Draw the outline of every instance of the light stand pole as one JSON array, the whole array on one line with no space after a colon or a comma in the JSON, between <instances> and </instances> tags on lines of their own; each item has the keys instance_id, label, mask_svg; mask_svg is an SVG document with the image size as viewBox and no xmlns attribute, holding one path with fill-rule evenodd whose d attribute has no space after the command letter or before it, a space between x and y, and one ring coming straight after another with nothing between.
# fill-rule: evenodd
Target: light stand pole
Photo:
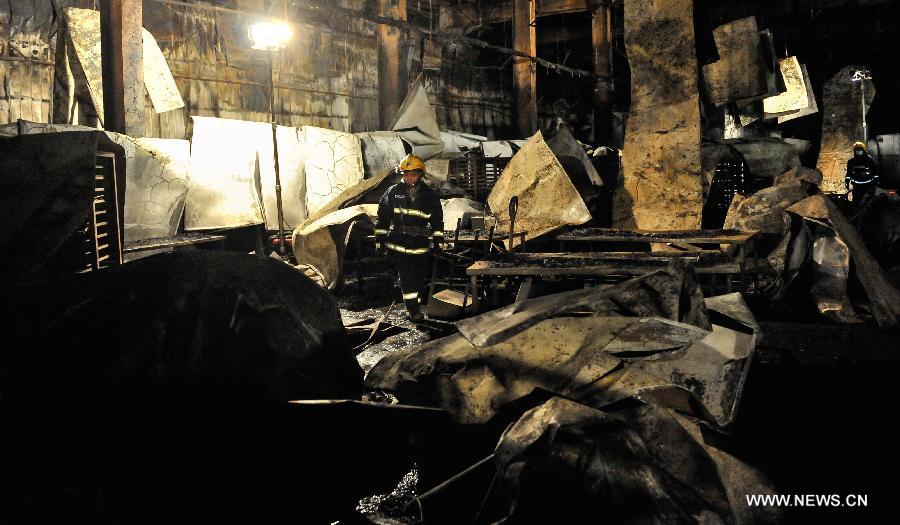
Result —
<instances>
[{"instance_id":1,"label":"light stand pole","mask_svg":"<svg viewBox=\"0 0 900 525\"><path fill-rule=\"evenodd\" d=\"M268 50L268 65L270 85L269 100L273 146L275 178L275 186L278 224L279 254L283 257L286 253L284 229L282 190L280 178L280 170L277 141L277 126L275 110L275 85L273 63L274 50Z\"/></svg>"},{"instance_id":2,"label":"light stand pole","mask_svg":"<svg viewBox=\"0 0 900 525\"><path fill-rule=\"evenodd\" d=\"M851 78L851 82L859 82L861 87L861 103L862 119L863 141L864 145L868 143L867 136L866 108L865 91L865 82L872 79L871 73L864 67L861 68L856 70L855 69Z\"/></svg>"},{"instance_id":3,"label":"light stand pole","mask_svg":"<svg viewBox=\"0 0 900 525\"><path fill-rule=\"evenodd\" d=\"M267 62L269 82L269 109L272 132L275 179L275 186L278 226L279 253L282 257L286 254L283 205L277 142L277 126L275 108L275 82L273 60L275 52L283 49L291 37L292 29L288 23L279 21L266 20L255 23L250 29L249 36L253 49L262 50L267 53Z\"/></svg>"}]
</instances>

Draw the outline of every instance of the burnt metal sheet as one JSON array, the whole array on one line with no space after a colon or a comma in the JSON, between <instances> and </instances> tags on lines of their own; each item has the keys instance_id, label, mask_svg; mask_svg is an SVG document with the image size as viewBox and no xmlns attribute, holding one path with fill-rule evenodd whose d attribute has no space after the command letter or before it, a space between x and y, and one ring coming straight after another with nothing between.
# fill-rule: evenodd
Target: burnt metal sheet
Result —
<instances>
[{"instance_id":1,"label":"burnt metal sheet","mask_svg":"<svg viewBox=\"0 0 900 525\"><path fill-rule=\"evenodd\" d=\"M124 148L126 161L126 186L124 216L124 242L132 242L157 237L169 237L175 235L182 217L188 188L188 168L190 161L190 144L188 140L146 138L136 139L118 133L106 132L109 137Z\"/></svg>"},{"instance_id":2,"label":"burnt metal sheet","mask_svg":"<svg viewBox=\"0 0 900 525\"><path fill-rule=\"evenodd\" d=\"M538 131L510 161L489 194L487 201L497 219L498 231L507 232L510 225L508 206L511 197L518 197L519 205L515 225L517 231L525 231L527 241L564 226L584 224L591 219L588 209L566 172Z\"/></svg>"},{"instance_id":3,"label":"burnt metal sheet","mask_svg":"<svg viewBox=\"0 0 900 525\"><path fill-rule=\"evenodd\" d=\"M366 176L370 177L397 166L407 153L407 146L403 139L397 133L388 131L375 131L354 134L360 139Z\"/></svg>"},{"instance_id":4,"label":"burnt metal sheet","mask_svg":"<svg viewBox=\"0 0 900 525\"><path fill-rule=\"evenodd\" d=\"M412 153L424 160L440 155L445 148L438 125L435 111L428 98L427 93L421 79L417 79L410 88L406 97L397 112L396 118L391 129L412 145Z\"/></svg>"},{"instance_id":5,"label":"burnt metal sheet","mask_svg":"<svg viewBox=\"0 0 900 525\"><path fill-rule=\"evenodd\" d=\"M364 178L362 154L360 143L357 137L349 133L304 125L302 129L302 140L305 156L306 202L308 213L314 213L342 192L353 186Z\"/></svg>"},{"instance_id":6,"label":"burnt metal sheet","mask_svg":"<svg viewBox=\"0 0 900 525\"><path fill-rule=\"evenodd\" d=\"M265 223L265 218L257 175L257 168L261 172L274 165L272 161L264 163L263 159L273 159L271 125L264 123L193 116L193 132L190 167L190 185L185 206L185 230L195 230L238 227Z\"/></svg>"},{"instance_id":7,"label":"burnt metal sheet","mask_svg":"<svg viewBox=\"0 0 900 525\"><path fill-rule=\"evenodd\" d=\"M576 187L580 189L577 181L586 178L593 186L602 187L603 182L583 148L567 128L561 128L557 134L547 141L548 146L566 170Z\"/></svg>"},{"instance_id":8,"label":"burnt metal sheet","mask_svg":"<svg viewBox=\"0 0 900 525\"><path fill-rule=\"evenodd\" d=\"M773 97L769 97L763 100L765 115L767 119L795 112L809 107L809 98L806 88L807 83L802 69L796 56L790 56L779 60L779 67L786 86L786 91Z\"/></svg>"},{"instance_id":9,"label":"burnt metal sheet","mask_svg":"<svg viewBox=\"0 0 900 525\"><path fill-rule=\"evenodd\" d=\"M348 238L350 223L355 220L364 219L377 215L377 205L363 204L340 209L327 214L313 221L308 221L293 232L293 250L299 267L304 271L312 270L318 276L317 281L329 289L335 285L341 274L343 255Z\"/></svg>"},{"instance_id":10,"label":"burnt metal sheet","mask_svg":"<svg viewBox=\"0 0 900 525\"><path fill-rule=\"evenodd\" d=\"M753 98L768 92L765 70L765 64L762 56L758 29L755 17L751 16L733 21L714 28L713 35L720 59L716 62L702 67L703 77L707 93L711 101L718 106L729 102Z\"/></svg>"},{"instance_id":11,"label":"burnt metal sheet","mask_svg":"<svg viewBox=\"0 0 900 525\"><path fill-rule=\"evenodd\" d=\"M805 91L807 95L807 106L804 108L786 115L778 116L778 124L782 124L788 121L813 114L818 112L818 106L808 72L805 64L801 64L801 69L804 81Z\"/></svg>"},{"instance_id":12,"label":"burnt metal sheet","mask_svg":"<svg viewBox=\"0 0 900 525\"><path fill-rule=\"evenodd\" d=\"M622 163L624 176L623 184L615 190L613 209L613 225L620 228L656 230L700 228L702 208L701 129L694 31L693 0L675 0L664 2L653 0L631 0L624 4L625 42L631 73L631 106L626 126Z\"/></svg>"},{"instance_id":13,"label":"burnt metal sheet","mask_svg":"<svg viewBox=\"0 0 900 525\"><path fill-rule=\"evenodd\" d=\"M729 425L734 419L755 343L755 331L751 328L733 329L713 324L711 331L663 318L613 316L597 314L589 317L560 317L544 320L500 342L482 347L475 346L460 334L437 340L387 356L373 368L366 379L370 386L396 392L401 399L447 408L460 422L475 423L488 421L503 407L540 389L581 401L598 409L631 397L648 403L668 406L706 419L720 426Z\"/></svg>"},{"instance_id":14,"label":"burnt metal sheet","mask_svg":"<svg viewBox=\"0 0 900 525\"><path fill-rule=\"evenodd\" d=\"M75 59L74 63L69 63L73 70L73 78L75 82L84 82L95 112L98 116L101 124L104 120L101 43L100 22L100 12L95 10L74 8L65 8L64 13L69 48L74 53Z\"/></svg>"},{"instance_id":15,"label":"burnt metal sheet","mask_svg":"<svg viewBox=\"0 0 900 525\"><path fill-rule=\"evenodd\" d=\"M850 270L850 256L848 247L831 232L820 235L813 243L811 253L812 258L810 292L815 300L819 312L831 320L842 323L850 323L861 322L854 309L847 292L847 287Z\"/></svg>"},{"instance_id":16,"label":"burnt metal sheet","mask_svg":"<svg viewBox=\"0 0 900 525\"><path fill-rule=\"evenodd\" d=\"M397 392L401 400L409 396L417 401L450 409L458 421L469 423L482 423L490 420L501 407L529 394L537 387L564 395L571 395L580 390L594 388L601 378L619 366L620 359L601 351L613 338L622 321L634 323L635 319L617 318L569 318L546 319L496 345L477 347L458 334L397 352L386 357L368 373L367 382L373 387Z\"/></svg>"},{"instance_id":17,"label":"burnt metal sheet","mask_svg":"<svg viewBox=\"0 0 900 525\"><path fill-rule=\"evenodd\" d=\"M160 49L156 40L148 30L142 29L143 43L143 75L146 88L156 113L162 113L184 107L185 105L165 58Z\"/></svg>"},{"instance_id":18,"label":"burnt metal sheet","mask_svg":"<svg viewBox=\"0 0 900 525\"><path fill-rule=\"evenodd\" d=\"M517 315L515 311L476 317L476 325L456 335L398 351L379 362L366 377L371 387L395 391L400 398L449 409L460 422L487 422L499 409L539 388L600 408L630 398L674 408L723 426L733 423L755 346L757 323L739 294L711 298L700 304L705 318L707 308L714 319L704 327L641 313L660 309L653 302L665 299L686 302L678 291L663 296L621 289L615 294L590 297L581 291L545 297L543 315L514 319L519 326L496 329L492 324ZM598 312L584 318L565 315L592 310ZM486 334L494 334L492 339L477 340ZM533 308L541 299L528 301Z\"/></svg>"},{"instance_id":19,"label":"burnt metal sheet","mask_svg":"<svg viewBox=\"0 0 900 525\"><path fill-rule=\"evenodd\" d=\"M305 221L308 215L306 196L306 174L305 169L306 153L299 127L276 126L276 139L278 143L279 172L282 189L282 204L285 227L289 230ZM259 151L259 164L260 188L265 214L266 228L271 231L278 230L278 214L273 153L270 146ZM267 142L271 143L271 126L268 126L269 138Z\"/></svg>"},{"instance_id":20,"label":"burnt metal sheet","mask_svg":"<svg viewBox=\"0 0 900 525\"><path fill-rule=\"evenodd\" d=\"M500 523L690 523L699 522L751 524L779 522L780 512L772 508L746 506L746 494L776 493L777 489L762 473L737 458L713 445L700 425L671 410L649 406L619 410L614 412L598 410L561 397L555 397L524 414L504 432L495 450L497 474L494 480L497 490L490 491L482 508L490 509L483 522Z\"/></svg>"},{"instance_id":21,"label":"burnt metal sheet","mask_svg":"<svg viewBox=\"0 0 900 525\"><path fill-rule=\"evenodd\" d=\"M900 324L900 291L892 284L883 270L872 256L856 229L846 219L836 205L821 194L816 194L790 207L787 211L822 225L833 229L838 239L848 247L850 259L855 266L855 273L867 295L872 313L879 326L892 327Z\"/></svg>"},{"instance_id":22,"label":"burnt metal sheet","mask_svg":"<svg viewBox=\"0 0 900 525\"><path fill-rule=\"evenodd\" d=\"M784 234L784 209L809 197L807 192L800 180L794 180L783 184L763 189L740 201L734 208L729 210L724 227L728 229L735 229L745 231L759 231L763 233Z\"/></svg>"},{"instance_id":23,"label":"burnt metal sheet","mask_svg":"<svg viewBox=\"0 0 900 525\"><path fill-rule=\"evenodd\" d=\"M685 269L679 261L673 261L666 270L660 270L608 287L597 287L555 294L532 299L456 322L459 332L476 346L490 345L508 338L546 318L575 312L588 312L624 315L657 316L693 324L705 329L711 327L703 302L703 298L692 270Z\"/></svg>"}]
</instances>

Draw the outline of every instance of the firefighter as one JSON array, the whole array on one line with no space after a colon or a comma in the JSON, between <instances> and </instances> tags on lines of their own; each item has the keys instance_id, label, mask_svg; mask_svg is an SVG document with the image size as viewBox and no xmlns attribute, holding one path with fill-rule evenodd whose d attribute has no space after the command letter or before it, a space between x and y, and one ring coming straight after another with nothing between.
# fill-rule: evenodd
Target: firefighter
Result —
<instances>
[{"instance_id":1,"label":"firefighter","mask_svg":"<svg viewBox=\"0 0 900 525\"><path fill-rule=\"evenodd\" d=\"M879 178L877 165L872 157L867 153L865 144L859 141L854 144L853 149L854 153L852 158L847 163L847 167L845 179L845 185L848 191L852 193L852 199L855 207L861 206L863 202L873 195Z\"/></svg>"},{"instance_id":2,"label":"firefighter","mask_svg":"<svg viewBox=\"0 0 900 525\"><path fill-rule=\"evenodd\" d=\"M378 208L378 217L375 231L376 248L379 252L386 251L398 270L403 299L410 319L414 321L422 320L424 316L420 311L420 292L431 269L431 251L443 241L443 215L439 196L421 180L425 172L425 165L419 157L409 154L399 163L397 170L402 176L402 181L390 187L381 198Z\"/></svg>"}]
</instances>

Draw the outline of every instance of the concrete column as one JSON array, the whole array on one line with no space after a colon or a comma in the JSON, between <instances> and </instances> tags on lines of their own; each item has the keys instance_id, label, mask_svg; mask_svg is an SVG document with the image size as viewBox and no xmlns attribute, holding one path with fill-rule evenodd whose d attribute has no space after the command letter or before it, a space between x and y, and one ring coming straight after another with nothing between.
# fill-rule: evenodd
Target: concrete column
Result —
<instances>
[{"instance_id":1,"label":"concrete column","mask_svg":"<svg viewBox=\"0 0 900 525\"><path fill-rule=\"evenodd\" d=\"M406 94L408 77L406 65L406 56L405 35L400 28L379 24L377 30L379 85L379 122L382 129L389 129ZM380 16L407 21L407 0L379 0L379 12Z\"/></svg>"},{"instance_id":2,"label":"concrete column","mask_svg":"<svg viewBox=\"0 0 900 525\"><path fill-rule=\"evenodd\" d=\"M106 130L122 133L135 137L144 136L144 107L145 93L143 73L142 14L142 0L101 0L99 4L101 13L101 50L105 117L103 125Z\"/></svg>"},{"instance_id":3,"label":"concrete column","mask_svg":"<svg viewBox=\"0 0 900 525\"><path fill-rule=\"evenodd\" d=\"M514 56L514 84L517 102L516 115L516 122L520 136L526 138L537 132L536 64L533 60L519 56ZM513 19L514 49L519 52L524 53L532 57L536 56L536 21L535 0L513 0Z\"/></svg>"},{"instance_id":4,"label":"concrete column","mask_svg":"<svg viewBox=\"0 0 900 525\"><path fill-rule=\"evenodd\" d=\"M611 12L608 0L594 0L592 7L592 53L594 74L598 77L595 81L593 96L594 144L599 145L611 145L613 133L612 116L612 59L611 55L612 43L612 29Z\"/></svg>"}]
</instances>

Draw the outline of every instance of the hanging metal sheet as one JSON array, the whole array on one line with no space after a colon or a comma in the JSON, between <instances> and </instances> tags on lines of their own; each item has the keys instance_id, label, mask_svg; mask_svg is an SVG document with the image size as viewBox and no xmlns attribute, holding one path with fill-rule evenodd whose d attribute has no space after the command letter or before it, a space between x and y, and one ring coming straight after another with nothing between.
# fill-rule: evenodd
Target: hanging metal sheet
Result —
<instances>
[{"instance_id":1,"label":"hanging metal sheet","mask_svg":"<svg viewBox=\"0 0 900 525\"><path fill-rule=\"evenodd\" d=\"M702 207L701 129L693 14L694 2L690 0L631 0L625 3L625 43L632 76L631 95L632 106L627 119L622 160L624 180L614 193L613 226L652 230L695 229L700 228Z\"/></svg>"},{"instance_id":2,"label":"hanging metal sheet","mask_svg":"<svg viewBox=\"0 0 900 525\"><path fill-rule=\"evenodd\" d=\"M95 10L74 8L65 8L64 14L67 30L68 44L74 52L76 59L72 65L74 82L85 82L92 103L101 123L104 119L100 21L100 12Z\"/></svg>"},{"instance_id":3,"label":"hanging metal sheet","mask_svg":"<svg viewBox=\"0 0 900 525\"><path fill-rule=\"evenodd\" d=\"M750 99L768 93L765 71L765 65L761 51L759 34L755 17L750 16L714 28L713 35L720 59L713 63L702 67L704 81L707 93L714 104L719 105L734 101Z\"/></svg>"},{"instance_id":4,"label":"hanging metal sheet","mask_svg":"<svg viewBox=\"0 0 900 525\"><path fill-rule=\"evenodd\" d=\"M778 124L782 124L787 121L817 113L819 110L809 75L805 64L801 64L801 69L804 80L805 91L807 95L807 105L806 107L795 112L784 115L778 117Z\"/></svg>"},{"instance_id":5,"label":"hanging metal sheet","mask_svg":"<svg viewBox=\"0 0 900 525\"><path fill-rule=\"evenodd\" d=\"M168 65L165 58L160 49L157 42L151 33L143 28L143 68L144 82L155 111L161 113L184 107L185 105Z\"/></svg>"},{"instance_id":6,"label":"hanging metal sheet","mask_svg":"<svg viewBox=\"0 0 900 525\"><path fill-rule=\"evenodd\" d=\"M806 91L806 81L803 71L795 55L779 60L780 71L786 87L786 91L776 96L763 99L765 118L768 119L798 111L809 107L809 97Z\"/></svg>"},{"instance_id":7,"label":"hanging metal sheet","mask_svg":"<svg viewBox=\"0 0 900 525\"><path fill-rule=\"evenodd\" d=\"M424 160L440 155L444 150L444 145L438 125L434 108L429 101L427 94L421 79L417 79L413 84L397 113L397 117L391 129L412 145L413 153Z\"/></svg>"}]
</instances>

